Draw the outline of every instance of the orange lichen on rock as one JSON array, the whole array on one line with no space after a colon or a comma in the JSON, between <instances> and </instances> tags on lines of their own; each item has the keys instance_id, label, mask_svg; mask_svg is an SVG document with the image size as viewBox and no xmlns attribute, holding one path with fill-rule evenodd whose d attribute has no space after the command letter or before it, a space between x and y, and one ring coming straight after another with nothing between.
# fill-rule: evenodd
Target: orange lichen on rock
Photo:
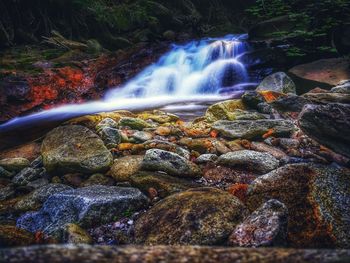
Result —
<instances>
[{"instance_id":1,"label":"orange lichen on rock","mask_svg":"<svg viewBox=\"0 0 350 263\"><path fill-rule=\"evenodd\" d=\"M265 91L259 91L259 94L264 98L266 102L270 103L276 100L281 97L286 96L285 94L280 93L272 91L267 90Z\"/></svg>"},{"instance_id":2,"label":"orange lichen on rock","mask_svg":"<svg viewBox=\"0 0 350 263\"><path fill-rule=\"evenodd\" d=\"M275 132L275 129L271 128L273 129L269 129L266 133L262 135L262 138L266 139L267 138L273 136Z\"/></svg>"}]
</instances>

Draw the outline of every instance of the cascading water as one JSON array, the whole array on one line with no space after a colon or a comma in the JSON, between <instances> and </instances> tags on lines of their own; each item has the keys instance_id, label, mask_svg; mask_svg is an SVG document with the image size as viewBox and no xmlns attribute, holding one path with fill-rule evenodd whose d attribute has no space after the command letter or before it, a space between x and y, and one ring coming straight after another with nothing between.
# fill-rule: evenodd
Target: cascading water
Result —
<instances>
[{"instance_id":1,"label":"cascading water","mask_svg":"<svg viewBox=\"0 0 350 263\"><path fill-rule=\"evenodd\" d=\"M171 51L161 57L159 61L147 68L123 87L108 92L106 96L106 100L114 100L122 98L138 97L147 98L158 96L177 96L181 97L185 96L202 95L206 94L215 95L219 94L235 85L243 83L248 81L247 72L245 66L236 58L249 48L240 38L233 36L228 36L222 39L208 39L197 42L192 42L186 45L174 45Z\"/></svg>"},{"instance_id":2,"label":"cascading water","mask_svg":"<svg viewBox=\"0 0 350 263\"><path fill-rule=\"evenodd\" d=\"M223 38L210 38L199 41L194 41L184 45L174 45L170 51L161 57L158 62L146 68L122 87L117 87L107 93L101 101L87 103L76 105L68 105L23 117L15 118L0 126L0 132L6 132L28 126L35 126L42 122L49 121L60 121L85 114L122 109L137 110L163 107L169 105L179 108L175 103L185 103L203 101L216 101L230 97L234 91L242 90L249 81L246 66L239 61L239 56L250 49L244 40L245 35L235 36L230 35Z\"/></svg>"}]
</instances>

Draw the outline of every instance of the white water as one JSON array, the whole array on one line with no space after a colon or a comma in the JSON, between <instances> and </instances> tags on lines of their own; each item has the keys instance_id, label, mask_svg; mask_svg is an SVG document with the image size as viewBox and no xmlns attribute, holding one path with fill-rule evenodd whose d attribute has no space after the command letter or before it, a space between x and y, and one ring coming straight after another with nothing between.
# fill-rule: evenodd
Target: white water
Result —
<instances>
[{"instance_id":1,"label":"white water","mask_svg":"<svg viewBox=\"0 0 350 263\"><path fill-rule=\"evenodd\" d=\"M131 110L138 110L162 107L168 105L179 103L218 101L229 97L232 92L246 89L245 86L249 81L245 66L240 62L238 57L249 49L243 40L245 35L240 36L227 36L223 38L211 38L199 41L194 41L184 45L173 45L172 49L160 58L158 62L149 66L123 86L115 88L108 92L101 101L87 103L76 105L68 105L49 110L23 117L15 118L0 126L0 131L6 131L25 126L30 124L32 126L41 122L64 120L74 117L98 112L122 109ZM188 107L199 107L195 104L184 105L188 111ZM182 106L172 107L177 109Z\"/></svg>"}]
</instances>

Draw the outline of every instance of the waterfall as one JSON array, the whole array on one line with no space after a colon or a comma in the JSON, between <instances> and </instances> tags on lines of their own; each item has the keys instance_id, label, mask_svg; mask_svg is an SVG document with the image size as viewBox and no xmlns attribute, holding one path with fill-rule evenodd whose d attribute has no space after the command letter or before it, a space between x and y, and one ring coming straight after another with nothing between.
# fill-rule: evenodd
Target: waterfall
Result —
<instances>
[{"instance_id":1,"label":"waterfall","mask_svg":"<svg viewBox=\"0 0 350 263\"><path fill-rule=\"evenodd\" d=\"M121 87L116 87L109 91L102 100L93 102L63 106L22 117L15 118L4 124L0 125L0 134L31 126L36 126L45 121L60 121L79 116L105 111L109 111L121 109L130 110L140 110L163 107L170 104L196 102L200 101L205 102L222 100L227 98L237 91L245 89L246 84L249 84L249 78L245 65L239 61L239 56L248 51L249 47L244 40L247 35L230 35L223 38L209 38L198 41L193 41L183 45L173 45L170 51L161 57L159 61L149 66Z\"/></svg>"},{"instance_id":2,"label":"waterfall","mask_svg":"<svg viewBox=\"0 0 350 263\"><path fill-rule=\"evenodd\" d=\"M235 36L231 35L223 38L219 38L215 39L211 38L199 41L193 41L184 45L173 45L171 50L160 58L158 62L148 67L130 81L123 87L114 89L106 94L105 99L108 101L123 98L149 98L157 96L180 96L178 97L206 94L216 95L229 90L235 89L235 86L248 81L248 75L245 66L239 61L238 57L249 49L248 45L242 40L246 35Z\"/></svg>"}]
</instances>

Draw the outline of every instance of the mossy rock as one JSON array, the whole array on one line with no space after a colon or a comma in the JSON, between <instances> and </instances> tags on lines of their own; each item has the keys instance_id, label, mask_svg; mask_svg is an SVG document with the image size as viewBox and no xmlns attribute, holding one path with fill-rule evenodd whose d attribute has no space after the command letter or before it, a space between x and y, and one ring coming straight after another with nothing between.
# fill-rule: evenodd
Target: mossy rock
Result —
<instances>
[{"instance_id":1,"label":"mossy rock","mask_svg":"<svg viewBox=\"0 0 350 263\"><path fill-rule=\"evenodd\" d=\"M105 146L102 140L94 133L86 127L77 125L68 125L66 126L61 126L56 128L47 134L42 144L41 150L44 166L49 173L72 172L93 173L104 172L112 165L113 159L112 155Z\"/></svg>"},{"instance_id":2,"label":"mossy rock","mask_svg":"<svg viewBox=\"0 0 350 263\"><path fill-rule=\"evenodd\" d=\"M237 99L233 100L229 100L211 105L207 110L205 116L207 120L207 121L212 122L219 120L233 120L235 119L235 115L233 112L238 109L243 110L247 109L246 108L246 107L240 99Z\"/></svg>"},{"instance_id":3,"label":"mossy rock","mask_svg":"<svg viewBox=\"0 0 350 263\"><path fill-rule=\"evenodd\" d=\"M124 117L120 119L119 124L120 127L128 127L132 129L139 130L143 130L144 128L148 128L152 127L152 125L145 121L139 118Z\"/></svg>"},{"instance_id":4,"label":"mossy rock","mask_svg":"<svg viewBox=\"0 0 350 263\"><path fill-rule=\"evenodd\" d=\"M213 188L206 187L192 189L176 194L170 196L159 202L139 218L135 224L135 234L136 242L140 244L153 245L161 244L178 245L219 245L224 243L237 224L247 215L248 211L244 205L235 197L226 192Z\"/></svg>"},{"instance_id":5,"label":"mossy rock","mask_svg":"<svg viewBox=\"0 0 350 263\"><path fill-rule=\"evenodd\" d=\"M149 111L143 112L137 115L138 117L144 120L152 120L161 124L176 122L178 119L179 121L179 117L173 114L157 110L153 110L155 111Z\"/></svg>"}]
</instances>

